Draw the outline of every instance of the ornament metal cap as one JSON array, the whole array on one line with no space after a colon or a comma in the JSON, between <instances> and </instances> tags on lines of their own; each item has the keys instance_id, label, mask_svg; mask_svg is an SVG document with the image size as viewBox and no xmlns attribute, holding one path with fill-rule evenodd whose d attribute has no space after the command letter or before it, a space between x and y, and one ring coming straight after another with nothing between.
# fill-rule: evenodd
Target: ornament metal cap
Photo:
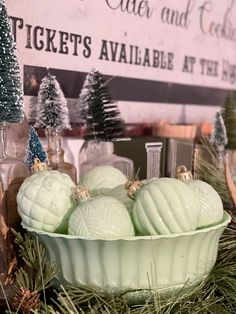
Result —
<instances>
[{"instance_id":1,"label":"ornament metal cap","mask_svg":"<svg viewBox=\"0 0 236 314\"><path fill-rule=\"evenodd\" d=\"M31 171L34 173L43 171L48 170L48 168L47 163L43 162L41 162L39 158L35 158L34 160L34 164L31 168Z\"/></svg>"},{"instance_id":2,"label":"ornament metal cap","mask_svg":"<svg viewBox=\"0 0 236 314\"><path fill-rule=\"evenodd\" d=\"M183 165L179 166L178 165L176 172L176 178L182 181L188 181L192 179L193 177L191 171L188 171L186 167Z\"/></svg>"},{"instance_id":3,"label":"ornament metal cap","mask_svg":"<svg viewBox=\"0 0 236 314\"><path fill-rule=\"evenodd\" d=\"M80 185L76 186L76 187L72 189L73 196L74 198L77 202L78 204L81 201L85 200L92 197L91 196L91 195L87 188L81 185Z\"/></svg>"},{"instance_id":4,"label":"ornament metal cap","mask_svg":"<svg viewBox=\"0 0 236 314\"><path fill-rule=\"evenodd\" d=\"M125 189L127 190L127 194L130 198L134 199L134 196L136 192L140 189L142 185L141 181L137 180L133 181L128 181L125 185Z\"/></svg>"}]
</instances>

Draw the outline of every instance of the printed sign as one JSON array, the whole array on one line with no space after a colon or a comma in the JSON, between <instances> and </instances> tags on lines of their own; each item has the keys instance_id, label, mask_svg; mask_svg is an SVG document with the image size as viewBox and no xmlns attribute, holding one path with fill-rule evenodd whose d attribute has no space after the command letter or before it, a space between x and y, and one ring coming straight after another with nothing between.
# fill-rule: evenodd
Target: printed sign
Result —
<instances>
[{"instance_id":1,"label":"printed sign","mask_svg":"<svg viewBox=\"0 0 236 314\"><path fill-rule=\"evenodd\" d=\"M117 99L131 101L164 102L168 103L219 104L225 96L226 90L235 89L236 83L236 5L235 0L180 0L176 1L166 0L47 0L41 1L27 0L6 0L13 31L17 44L20 60L24 71L25 95L36 95L38 83L49 68L60 77L60 82L64 87L67 97L72 98L77 97L86 73L94 67L109 78L113 77L111 88Z\"/></svg>"},{"instance_id":2,"label":"printed sign","mask_svg":"<svg viewBox=\"0 0 236 314\"><path fill-rule=\"evenodd\" d=\"M69 0L46 0L42 1L24 0L19 1L8 0L7 3L21 60L24 64L87 72L93 67L96 67L106 74L160 81L227 88L231 89L236 83L236 57L235 53L236 41L236 5L234 0L209 1L201 0L181 0L177 1L153 0Z\"/></svg>"}]
</instances>

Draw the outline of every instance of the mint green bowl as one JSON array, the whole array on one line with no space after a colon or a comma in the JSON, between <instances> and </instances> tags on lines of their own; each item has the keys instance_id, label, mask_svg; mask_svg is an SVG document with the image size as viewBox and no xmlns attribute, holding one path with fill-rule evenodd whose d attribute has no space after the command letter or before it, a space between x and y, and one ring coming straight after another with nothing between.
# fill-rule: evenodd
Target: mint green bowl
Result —
<instances>
[{"instance_id":1,"label":"mint green bowl","mask_svg":"<svg viewBox=\"0 0 236 314\"><path fill-rule=\"evenodd\" d=\"M225 211L223 221L217 225L207 228L195 231L178 234L150 236L142 236L112 239L96 239L82 238L77 236L56 234L33 229L23 225L25 229L37 237L46 247L49 255L50 261L56 263L60 272L57 278L59 284L85 285L99 288L105 291L110 292L119 293L127 290L146 289L158 290L160 292L164 292L183 287L187 285L188 287L196 284L203 280L211 271L216 261L218 249L219 239L232 218Z\"/></svg>"}]
</instances>

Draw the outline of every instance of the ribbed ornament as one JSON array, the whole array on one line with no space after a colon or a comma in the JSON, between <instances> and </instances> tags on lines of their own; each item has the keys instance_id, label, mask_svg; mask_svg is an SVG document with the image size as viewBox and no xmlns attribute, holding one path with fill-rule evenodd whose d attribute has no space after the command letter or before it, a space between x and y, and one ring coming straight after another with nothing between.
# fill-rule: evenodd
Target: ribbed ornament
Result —
<instances>
[{"instance_id":1,"label":"ribbed ornament","mask_svg":"<svg viewBox=\"0 0 236 314\"><path fill-rule=\"evenodd\" d=\"M183 182L179 180L171 178L160 178L158 179L154 179L137 190L134 194L135 201L132 213L133 215L133 221L138 234L144 235L167 234L186 232L195 230L197 228L200 215L200 205L197 197L190 187Z\"/></svg>"}]
</instances>

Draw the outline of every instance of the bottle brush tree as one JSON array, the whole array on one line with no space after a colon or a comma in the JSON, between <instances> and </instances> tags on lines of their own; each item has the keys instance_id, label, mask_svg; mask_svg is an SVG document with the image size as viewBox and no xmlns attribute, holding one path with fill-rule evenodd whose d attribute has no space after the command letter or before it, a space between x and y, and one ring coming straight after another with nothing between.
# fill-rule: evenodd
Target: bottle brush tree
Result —
<instances>
[{"instance_id":1,"label":"bottle brush tree","mask_svg":"<svg viewBox=\"0 0 236 314\"><path fill-rule=\"evenodd\" d=\"M33 166L35 158L37 158L42 162L46 162L47 158L46 154L42 146L41 142L37 133L35 129L31 126L29 130L29 135L27 143L26 159L25 160L26 165L29 167Z\"/></svg>"},{"instance_id":2,"label":"bottle brush tree","mask_svg":"<svg viewBox=\"0 0 236 314\"><path fill-rule=\"evenodd\" d=\"M111 141L123 136L124 134L124 123L120 116L120 112L116 104L114 103L106 85L103 80L102 76L98 70L94 69L89 73L88 73L84 82L83 87L79 96L80 102L80 117L84 120L85 128L85 133L84 137L86 140Z\"/></svg>"},{"instance_id":3,"label":"bottle brush tree","mask_svg":"<svg viewBox=\"0 0 236 314\"><path fill-rule=\"evenodd\" d=\"M0 122L17 123L23 121L23 91L21 79L20 74L20 69L18 59L16 52L16 45L13 38L11 31L9 20L4 2L3 0L0 0Z\"/></svg>"},{"instance_id":4,"label":"bottle brush tree","mask_svg":"<svg viewBox=\"0 0 236 314\"><path fill-rule=\"evenodd\" d=\"M225 160L225 146L227 145L228 141L226 130L224 122L222 115L220 111L217 111L215 115L212 132L211 134L210 141L216 152L218 156L218 167L223 169L224 168Z\"/></svg>"},{"instance_id":5,"label":"bottle brush tree","mask_svg":"<svg viewBox=\"0 0 236 314\"><path fill-rule=\"evenodd\" d=\"M210 139L211 144L213 145L217 152L218 150L224 149L228 142L227 134L225 124L222 115L220 111L217 111L215 115L215 119L214 121L213 128Z\"/></svg>"},{"instance_id":6,"label":"bottle brush tree","mask_svg":"<svg viewBox=\"0 0 236 314\"><path fill-rule=\"evenodd\" d=\"M55 76L49 74L43 78L40 85L38 95L39 107L37 111L35 127L40 128L52 127L54 128L59 127L62 129L71 129L69 117L69 112L66 99L62 90Z\"/></svg>"}]
</instances>

